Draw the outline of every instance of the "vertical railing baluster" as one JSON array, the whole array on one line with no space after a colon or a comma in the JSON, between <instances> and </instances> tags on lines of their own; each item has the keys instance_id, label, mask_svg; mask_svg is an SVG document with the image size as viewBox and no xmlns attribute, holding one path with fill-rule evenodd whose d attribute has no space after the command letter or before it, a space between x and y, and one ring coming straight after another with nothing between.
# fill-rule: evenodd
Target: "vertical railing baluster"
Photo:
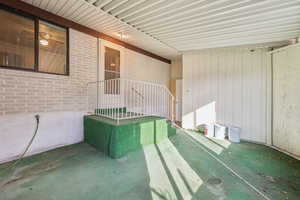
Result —
<instances>
[{"instance_id":1,"label":"vertical railing baluster","mask_svg":"<svg viewBox=\"0 0 300 200\"><path fill-rule=\"evenodd\" d=\"M145 115L145 96L146 98L145 91L145 82L143 85L143 115Z\"/></svg>"},{"instance_id":2,"label":"vertical railing baluster","mask_svg":"<svg viewBox=\"0 0 300 200\"><path fill-rule=\"evenodd\" d=\"M138 116L140 117L142 113L141 107L142 105L142 101L141 90L142 92L141 87L141 83L138 83L138 111L139 109Z\"/></svg>"},{"instance_id":3,"label":"vertical railing baluster","mask_svg":"<svg viewBox=\"0 0 300 200\"><path fill-rule=\"evenodd\" d=\"M116 96L117 91L116 93L117 88L116 81L118 80L113 80L114 84L114 105L115 103L114 108L114 117L116 120L117 116L117 94Z\"/></svg>"},{"instance_id":4,"label":"vertical railing baluster","mask_svg":"<svg viewBox=\"0 0 300 200\"><path fill-rule=\"evenodd\" d=\"M152 89L152 85L149 85L150 96L149 97L149 110L151 116L152 114L152 104L153 94Z\"/></svg>"},{"instance_id":5,"label":"vertical railing baluster","mask_svg":"<svg viewBox=\"0 0 300 200\"><path fill-rule=\"evenodd\" d=\"M109 86L110 82L108 79L106 82L105 80L106 84L106 104L105 102L106 110L106 114L109 118L110 113L109 110L108 97L110 90L110 84Z\"/></svg>"},{"instance_id":6,"label":"vertical railing baluster","mask_svg":"<svg viewBox=\"0 0 300 200\"><path fill-rule=\"evenodd\" d=\"M129 116L131 119L132 113L133 102L132 101L133 97L132 86L133 88L132 81L129 81L130 85L129 88L130 94L129 92L130 97L129 95L130 110L130 116Z\"/></svg>"},{"instance_id":7,"label":"vertical railing baluster","mask_svg":"<svg viewBox=\"0 0 300 200\"><path fill-rule=\"evenodd\" d=\"M101 107L102 101L102 97L103 97L101 92L102 90L101 86L102 88L101 82L97 82L98 88L99 86L98 93L99 97L100 101L99 99L100 102L98 102L98 116L99 114L101 117L102 112L102 108L101 110L102 105Z\"/></svg>"},{"instance_id":8,"label":"vertical railing baluster","mask_svg":"<svg viewBox=\"0 0 300 200\"><path fill-rule=\"evenodd\" d=\"M112 93L111 97L112 95L111 101L112 99L112 118L115 119L114 113L115 103L115 96L114 92L115 88L115 83L114 85L115 81L114 79L110 80L112 81Z\"/></svg>"},{"instance_id":9,"label":"vertical railing baluster","mask_svg":"<svg viewBox=\"0 0 300 200\"><path fill-rule=\"evenodd\" d=\"M111 93L112 95L112 80L109 80L110 84L110 93L109 91L110 99L112 97ZM111 118L112 114L111 107L112 109L111 104L112 103L108 102L109 104L108 103L109 107L109 115Z\"/></svg>"},{"instance_id":10,"label":"vertical railing baluster","mask_svg":"<svg viewBox=\"0 0 300 200\"><path fill-rule=\"evenodd\" d=\"M108 115L107 108L107 102L106 104L107 100L107 85L108 87L107 83L109 83L107 81L103 81L104 83L105 90L104 91L104 100L105 98L104 103L103 108L104 106L104 113L106 117Z\"/></svg>"},{"instance_id":11,"label":"vertical railing baluster","mask_svg":"<svg viewBox=\"0 0 300 200\"><path fill-rule=\"evenodd\" d=\"M125 118L127 115L127 108L128 110L127 101L127 93L128 95L127 86L127 80L122 81L124 82L124 100L125 114Z\"/></svg>"},{"instance_id":12,"label":"vertical railing baluster","mask_svg":"<svg viewBox=\"0 0 300 200\"><path fill-rule=\"evenodd\" d=\"M153 85L151 85L152 97L151 102L152 100L151 107L151 112L153 116L154 114L154 110L155 100L154 102L155 94L155 89L154 91L155 87L154 89Z\"/></svg>"},{"instance_id":13,"label":"vertical railing baluster","mask_svg":"<svg viewBox=\"0 0 300 200\"><path fill-rule=\"evenodd\" d=\"M118 90L117 88L118 103L118 118L121 118L122 116L121 110L122 112L121 107L121 102L122 98L121 93L121 86L120 79L117 80L117 84Z\"/></svg>"},{"instance_id":14,"label":"vertical railing baluster","mask_svg":"<svg viewBox=\"0 0 300 200\"><path fill-rule=\"evenodd\" d=\"M129 113L129 119L131 116L131 111L132 101L131 103L132 99L131 101L132 97L132 93L131 86L132 88L131 81L128 81L128 89L129 93L128 97L129 111L128 109Z\"/></svg>"}]
</instances>

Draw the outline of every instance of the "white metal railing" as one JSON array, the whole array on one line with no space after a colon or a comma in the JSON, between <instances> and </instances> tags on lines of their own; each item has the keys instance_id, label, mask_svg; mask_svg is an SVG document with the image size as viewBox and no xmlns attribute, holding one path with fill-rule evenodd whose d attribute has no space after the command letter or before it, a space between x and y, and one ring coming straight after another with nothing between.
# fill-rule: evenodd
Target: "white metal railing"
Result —
<instances>
[{"instance_id":1,"label":"white metal railing","mask_svg":"<svg viewBox=\"0 0 300 200\"><path fill-rule=\"evenodd\" d=\"M95 114L117 120L136 118L147 116L157 116L166 118L172 121L174 120L174 97L166 86L148 82L125 79L112 79L110 80L106 80L88 83L88 100L89 110Z\"/></svg>"}]
</instances>

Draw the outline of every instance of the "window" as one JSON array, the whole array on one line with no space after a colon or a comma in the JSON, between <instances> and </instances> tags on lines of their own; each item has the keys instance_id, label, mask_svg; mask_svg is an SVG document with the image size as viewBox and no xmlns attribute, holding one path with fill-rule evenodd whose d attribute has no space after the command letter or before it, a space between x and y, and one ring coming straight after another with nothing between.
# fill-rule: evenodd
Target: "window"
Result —
<instances>
[{"instance_id":1,"label":"window","mask_svg":"<svg viewBox=\"0 0 300 200\"><path fill-rule=\"evenodd\" d=\"M66 60L67 48L66 44L67 34L66 29L48 23L40 20L39 23L39 71L44 72L60 74L65 74L67 73L66 69L67 59Z\"/></svg>"},{"instance_id":2,"label":"window","mask_svg":"<svg viewBox=\"0 0 300 200\"><path fill-rule=\"evenodd\" d=\"M105 80L108 80L120 78L120 51L107 47L105 47ZM119 82L117 81L111 81L106 84L106 94L119 94Z\"/></svg>"},{"instance_id":3,"label":"window","mask_svg":"<svg viewBox=\"0 0 300 200\"><path fill-rule=\"evenodd\" d=\"M46 73L68 75L68 29L40 20L37 18L18 11L12 10L8 8L0 6L0 19L1 23L0 30L0 66L11 69L19 69L40 72Z\"/></svg>"},{"instance_id":4,"label":"window","mask_svg":"<svg viewBox=\"0 0 300 200\"><path fill-rule=\"evenodd\" d=\"M34 48L34 40L35 36L34 29L34 20L32 19L13 14L4 10L0 9L0 19L1 23L0 30L0 65L8 67L17 67L25 69L29 69L33 70L35 65Z\"/></svg>"},{"instance_id":5,"label":"window","mask_svg":"<svg viewBox=\"0 0 300 200\"><path fill-rule=\"evenodd\" d=\"M107 47L105 47L105 80L120 78L120 51Z\"/></svg>"}]
</instances>

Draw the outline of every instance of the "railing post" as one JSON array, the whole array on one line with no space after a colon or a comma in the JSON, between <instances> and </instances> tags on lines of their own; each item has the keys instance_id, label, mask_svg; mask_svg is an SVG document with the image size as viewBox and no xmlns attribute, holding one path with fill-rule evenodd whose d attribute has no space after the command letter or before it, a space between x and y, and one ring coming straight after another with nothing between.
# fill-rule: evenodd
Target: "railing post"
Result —
<instances>
[{"instance_id":1,"label":"railing post","mask_svg":"<svg viewBox=\"0 0 300 200\"><path fill-rule=\"evenodd\" d=\"M175 99L172 95L171 98L172 96L172 108L171 121L174 122L175 120L175 113L174 115L175 107Z\"/></svg>"}]
</instances>

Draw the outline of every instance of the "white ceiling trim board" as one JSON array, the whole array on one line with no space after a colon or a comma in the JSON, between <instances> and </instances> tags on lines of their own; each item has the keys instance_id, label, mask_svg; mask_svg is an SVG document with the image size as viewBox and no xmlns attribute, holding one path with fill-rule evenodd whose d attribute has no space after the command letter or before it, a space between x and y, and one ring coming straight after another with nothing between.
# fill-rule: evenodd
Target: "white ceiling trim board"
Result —
<instances>
[{"instance_id":1,"label":"white ceiling trim board","mask_svg":"<svg viewBox=\"0 0 300 200\"><path fill-rule=\"evenodd\" d=\"M281 23L277 23L278 21L282 23L283 24L288 24L297 22L300 23L300 11L299 9L297 15L289 13L281 16L281 15L277 17L269 16L269 17L258 20L254 18L253 19L249 19L246 24L244 20L234 21L230 21L233 23L224 23L222 22L214 24L215 23L204 25L199 27L182 30L175 31L171 29L174 33L170 32L166 32L158 34L152 34L158 36L162 38L162 39L180 36L191 35L201 33L218 31L222 31L230 29L237 29L247 27L254 27L259 26L263 23L267 23L274 26Z\"/></svg>"},{"instance_id":2,"label":"white ceiling trim board","mask_svg":"<svg viewBox=\"0 0 300 200\"><path fill-rule=\"evenodd\" d=\"M265 31L257 30L259 31L254 30L248 33L247 34L243 32L231 34L222 35L222 36L217 35L202 37L200 38L202 39L194 38L187 39L183 41L167 41L170 43L177 46L178 45L189 43L194 42L192 43L203 42L209 42L220 41L230 39L245 38L254 37L258 37L257 34L260 37L269 37L273 35L280 34L295 32L295 38L300 31L300 26L298 25L295 26L289 27L287 28L285 27L280 30L280 29L275 31L269 30L271 31Z\"/></svg>"},{"instance_id":3,"label":"white ceiling trim board","mask_svg":"<svg viewBox=\"0 0 300 200\"><path fill-rule=\"evenodd\" d=\"M251 38L247 37L237 40L233 38L233 39L215 42L213 43L202 43L198 45L190 45L180 46L181 51L188 51L193 50L191 51L197 50L213 48L217 48L235 46L248 45L265 43L272 42L281 42L285 40L286 40L286 36L292 37L296 37L294 36L297 35L297 33L293 32L292 33L288 33L271 37L270 36L259 38L255 37L254 39L253 37ZM298 34L299 36L300 32L298 32Z\"/></svg>"},{"instance_id":4,"label":"white ceiling trim board","mask_svg":"<svg viewBox=\"0 0 300 200\"><path fill-rule=\"evenodd\" d=\"M117 15L118 18L122 20L122 19L127 18L137 13L148 9L149 7L154 6L166 0L155 0L149 1L147 0L138 5L133 8L131 8L127 10L122 13Z\"/></svg>"},{"instance_id":5,"label":"white ceiling trim board","mask_svg":"<svg viewBox=\"0 0 300 200\"><path fill-rule=\"evenodd\" d=\"M155 4L151 6L147 9L139 12L129 17L123 18L121 18L122 20L127 22L129 23L135 20L138 20L139 18L143 18L143 17L153 13L157 11L161 10L167 7L169 7L174 4L178 2L181 2L185 0L166 0L164 1L159 2L161 3Z\"/></svg>"},{"instance_id":6,"label":"white ceiling trim board","mask_svg":"<svg viewBox=\"0 0 300 200\"><path fill-rule=\"evenodd\" d=\"M281 21L277 23L271 23L267 22L265 23L261 23L255 26L249 26L245 25L237 27L222 29L222 31L218 30L212 31L205 31L192 34L182 34L179 36L173 36L160 37L167 41L177 41L182 40L193 39L201 37L214 36L220 36L230 34L242 33L246 31L247 31L248 34L253 32L274 31L279 30L277 29L289 28L293 27L297 29L300 27L299 21L300 19L299 17L297 20L288 24ZM276 28L273 27L276 26Z\"/></svg>"},{"instance_id":7,"label":"white ceiling trim board","mask_svg":"<svg viewBox=\"0 0 300 200\"><path fill-rule=\"evenodd\" d=\"M164 23L160 23L156 27L152 27L148 29L146 27L142 30L148 31L152 30L150 31L168 30L173 27L183 27L195 25L199 26L204 23L206 24L211 23L206 20L212 19L214 21L220 20L221 21L225 21L228 19L240 20L241 18L246 19L250 17L259 19L259 15L268 15L274 13L274 10L279 10L277 14L279 13L283 13L289 10L296 10L300 5L300 3L294 3L288 5L282 4L269 7L256 8L254 9L240 10L237 12L233 14L229 11L217 13L211 15L210 12L202 13L199 15L187 18L178 18L178 20L174 20L168 23L167 21L164 25Z\"/></svg>"}]
</instances>

